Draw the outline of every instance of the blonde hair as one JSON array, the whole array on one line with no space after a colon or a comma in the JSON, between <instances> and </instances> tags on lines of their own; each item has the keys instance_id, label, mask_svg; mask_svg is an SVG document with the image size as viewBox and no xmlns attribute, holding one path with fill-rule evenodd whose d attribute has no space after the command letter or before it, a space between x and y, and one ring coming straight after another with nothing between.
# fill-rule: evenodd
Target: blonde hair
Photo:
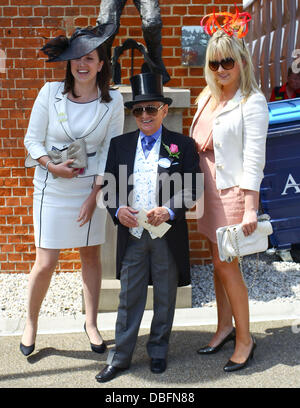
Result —
<instances>
[{"instance_id":1,"label":"blonde hair","mask_svg":"<svg viewBox=\"0 0 300 408\"><path fill-rule=\"evenodd\" d=\"M239 66L240 70L240 82L239 86L243 95L245 100L249 97L251 93L259 91L259 89L255 78L253 66L248 48L243 39L239 39L235 36L230 36L221 30L218 30L209 40L206 52L206 58L204 71L207 84L207 87L201 92L196 101L205 94L210 91L217 104L219 103L222 91L221 86L216 82L215 77L208 64L211 61L228 58L232 58Z\"/></svg>"}]
</instances>

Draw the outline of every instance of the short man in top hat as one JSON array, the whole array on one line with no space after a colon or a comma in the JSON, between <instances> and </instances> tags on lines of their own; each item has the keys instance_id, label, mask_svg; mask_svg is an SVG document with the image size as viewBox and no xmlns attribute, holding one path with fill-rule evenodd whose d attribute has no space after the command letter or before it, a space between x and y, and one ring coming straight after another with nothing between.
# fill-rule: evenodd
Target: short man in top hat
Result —
<instances>
[{"instance_id":1,"label":"short man in top hat","mask_svg":"<svg viewBox=\"0 0 300 408\"><path fill-rule=\"evenodd\" d=\"M162 124L172 100L163 96L162 77L158 74L146 73L137 75L131 78L133 100L125 103L135 117L139 129L115 138L111 141L104 178L108 180L102 190L110 191L116 187L116 195L110 204L107 199L107 208L114 222L118 226L117 243L117 276L121 282L121 288L115 336L115 346L109 353L106 366L95 378L100 382L105 382L114 378L119 371L127 369L130 365L146 303L148 284L153 284L154 302L154 310L147 350L151 360L150 367L152 372L159 373L165 372L168 346L174 315L177 287L190 284L190 273L188 231L184 213L196 203L196 180L199 172L198 157L194 141L187 136L167 130ZM161 238L138 225L137 216L141 209L146 209L149 225L158 226L165 222L172 226ZM189 183L169 183L170 179L176 172L182 182L185 174L190 174ZM121 168L125 169L125 181L131 176L132 182L128 182L126 188L120 179ZM112 174L117 184L108 185Z\"/></svg>"}]
</instances>

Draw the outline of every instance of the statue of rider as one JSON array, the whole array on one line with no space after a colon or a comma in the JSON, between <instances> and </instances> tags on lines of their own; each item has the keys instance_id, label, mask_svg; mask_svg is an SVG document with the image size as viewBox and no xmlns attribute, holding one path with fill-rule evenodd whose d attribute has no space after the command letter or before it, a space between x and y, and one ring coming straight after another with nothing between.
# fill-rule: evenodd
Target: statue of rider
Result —
<instances>
[{"instance_id":1,"label":"statue of rider","mask_svg":"<svg viewBox=\"0 0 300 408\"><path fill-rule=\"evenodd\" d=\"M142 30L148 53L150 58L157 66L161 72L163 77L163 82L164 84L170 80L170 77L166 69L162 59L162 52L161 35L162 23L160 11L159 0L133 0L142 20ZM97 24L114 23L117 27L116 33L107 41L108 57L111 58L111 48L115 35L118 33L120 25L120 20L122 12L127 0L101 0L100 8L100 12L97 20ZM146 70L146 64L143 64L142 72Z\"/></svg>"}]
</instances>

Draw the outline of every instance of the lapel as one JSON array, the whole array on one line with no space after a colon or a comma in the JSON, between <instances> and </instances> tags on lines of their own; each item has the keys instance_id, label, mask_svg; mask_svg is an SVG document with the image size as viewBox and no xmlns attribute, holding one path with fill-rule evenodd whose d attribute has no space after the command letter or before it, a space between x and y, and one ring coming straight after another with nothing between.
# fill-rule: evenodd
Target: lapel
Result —
<instances>
[{"instance_id":1,"label":"lapel","mask_svg":"<svg viewBox=\"0 0 300 408\"><path fill-rule=\"evenodd\" d=\"M73 141L75 140L72 136L70 128L68 123L67 116L67 111L66 107L67 99L67 94L62 93L63 89L63 85L62 83L60 87L59 87L55 96L56 99L54 103L55 108L57 115L57 119L67 136Z\"/></svg>"},{"instance_id":2,"label":"lapel","mask_svg":"<svg viewBox=\"0 0 300 408\"><path fill-rule=\"evenodd\" d=\"M232 99L228 101L224 108L220 111L216 117L217 117L235 108L242 101L243 97L243 96L240 89L238 89L236 93ZM193 121L190 130L190 137L192 134L193 128L200 113L208 101L208 100L211 96L211 92L209 92L199 100L197 111L193 119Z\"/></svg>"},{"instance_id":3,"label":"lapel","mask_svg":"<svg viewBox=\"0 0 300 408\"><path fill-rule=\"evenodd\" d=\"M133 174L134 164L137 146L138 139L139 135L139 130L136 130L136 131L129 133L127 138L120 146L123 151L124 159L124 164L127 164L127 171L128 177Z\"/></svg>"},{"instance_id":4,"label":"lapel","mask_svg":"<svg viewBox=\"0 0 300 408\"><path fill-rule=\"evenodd\" d=\"M67 94L62 94L63 88L63 84L58 90L55 96L56 99L55 104L55 108L58 116L58 120L64 130L66 134L70 139L75 140L71 132L68 120L67 113ZM81 138L85 138L91 133L98 127L100 123L107 113L109 109L108 105L105 103L101 103L101 93L99 88L98 91L98 101L95 115L93 119L87 126Z\"/></svg>"},{"instance_id":5,"label":"lapel","mask_svg":"<svg viewBox=\"0 0 300 408\"><path fill-rule=\"evenodd\" d=\"M243 96L240 90L239 88L233 98L229 100L225 106L217 116L217 117L229 111L234 109L236 106L240 104L243 98Z\"/></svg>"},{"instance_id":6,"label":"lapel","mask_svg":"<svg viewBox=\"0 0 300 408\"><path fill-rule=\"evenodd\" d=\"M164 146L163 143L169 147L172 143L176 145L176 140L174 140L174 137L170 131L163 126L162 129L161 144L160 148L159 159L167 158L171 162L170 166L166 168L159 165L158 164L157 173L156 196L158 205L163 205L163 199L165 203L165 197L162 196L162 192L163 192L166 185L166 190L164 191L168 191L171 198L174 194L174 186L170 185L169 178L169 174L171 177L171 173L178 170L179 165L172 166L172 162L179 162L180 158L179 159L170 157L168 152ZM166 202L165 205L169 206Z\"/></svg>"},{"instance_id":7,"label":"lapel","mask_svg":"<svg viewBox=\"0 0 300 408\"><path fill-rule=\"evenodd\" d=\"M211 94L212 93L208 92L199 100L197 110L195 115L194 116L191 127L190 128L190 137L192 137L193 133L193 129L198 117L199 116L211 95Z\"/></svg>"},{"instance_id":8,"label":"lapel","mask_svg":"<svg viewBox=\"0 0 300 408\"><path fill-rule=\"evenodd\" d=\"M109 105L105 103L101 103L101 92L99 88L98 89L98 101L95 115L93 119L84 132L82 138L86 137L96 129L107 113L109 109Z\"/></svg>"},{"instance_id":9,"label":"lapel","mask_svg":"<svg viewBox=\"0 0 300 408\"><path fill-rule=\"evenodd\" d=\"M169 157L169 154L163 144L169 146L175 141L173 140L172 142L170 133L163 125L162 127L161 143L159 155L159 159L164 158L168 158L171 162L172 163L176 159ZM162 167L158 165L158 171L157 169L158 174L164 173L165 172L169 173L171 169L171 166L167 168Z\"/></svg>"}]
</instances>

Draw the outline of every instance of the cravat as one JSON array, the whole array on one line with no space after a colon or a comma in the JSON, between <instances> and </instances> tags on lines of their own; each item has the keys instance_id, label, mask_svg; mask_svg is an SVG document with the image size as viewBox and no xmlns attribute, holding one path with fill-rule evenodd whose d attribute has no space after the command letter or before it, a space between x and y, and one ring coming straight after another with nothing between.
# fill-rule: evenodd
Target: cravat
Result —
<instances>
[{"instance_id":1,"label":"cravat","mask_svg":"<svg viewBox=\"0 0 300 408\"><path fill-rule=\"evenodd\" d=\"M146 158L147 158L156 141L156 139L152 136L144 136L142 140L142 147Z\"/></svg>"}]
</instances>

